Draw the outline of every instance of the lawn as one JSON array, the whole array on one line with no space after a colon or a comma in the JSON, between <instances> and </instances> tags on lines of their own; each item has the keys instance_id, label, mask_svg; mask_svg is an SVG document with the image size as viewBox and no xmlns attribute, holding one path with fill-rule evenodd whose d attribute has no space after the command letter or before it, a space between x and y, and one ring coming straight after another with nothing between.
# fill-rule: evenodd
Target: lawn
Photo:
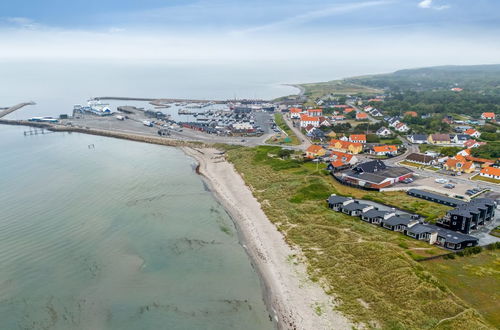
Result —
<instances>
[{"instance_id":1,"label":"lawn","mask_svg":"<svg viewBox=\"0 0 500 330\"><path fill-rule=\"evenodd\" d=\"M459 297L482 314L484 318L497 328L500 328L500 250L494 250L490 251L486 250L479 254L463 257L458 257L454 259L438 259L421 263L424 267L450 289Z\"/></svg>"},{"instance_id":2,"label":"lawn","mask_svg":"<svg viewBox=\"0 0 500 330\"><path fill-rule=\"evenodd\" d=\"M500 184L500 180L495 179L491 178L489 178L481 176L479 174L472 177L471 176L471 180L475 180L488 182L498 184Z\"/></svg>"},{"instance_id":3,"label":"lawn","mask_svg":"<svg viewBox=\"0 0 500 330\"><path fill-rule=\"evenodd\" d=\"M304 95L308 97L309 100L315 100L319 98L333 94L334 95L350 95L359 94L370 95L382 93L382 90L375 89L368 87L355 84L342 80L336 80L334 81L315 83L301 84L300 86L304 88Z\"/></svg>"},{"instance_id":4,"label":"lawn","mask_svg":"<svg viewBox=\"0 0 500 330\"><path fill-rule=\"evenodd\" d=\"M289 141L285 138L283 138L277 141L273 141L272 143L280 143L292 145L299 145L300 143L299 139L283 119L283 115L280 113L276 113L274 116L276 125L282 129L288 136L290 141Z\"/></svg>"},{"instance_id":5,"label":"lawn","mask_svg":"<svg viewBox=\"0 0 500 330\"><path fill-rule=\"evenodd\" d=\"M325 199L332 193L374 199L416 212L434 215L441 213L434 203L415 199L400 192L380 193L364 191L340 185L323 169L316 171L316 165L295 160L281 160L275 156L281 148L274 147L260 147L254 148L228 147L228 158L235 166L260 202L265 213L283 234L290 244L300 248L307 264L311 280L320 282L327 293L333 295L339 303L338 309L356 321L370 328L399 329L449 329L455 327L463 327L469 329L487 329L480 315L469 310L468 306L426 270L416 259L443 253L441 249L396 233L363 222L358 218L345 215L328 209Z\"/></svg>"}]
</instances>

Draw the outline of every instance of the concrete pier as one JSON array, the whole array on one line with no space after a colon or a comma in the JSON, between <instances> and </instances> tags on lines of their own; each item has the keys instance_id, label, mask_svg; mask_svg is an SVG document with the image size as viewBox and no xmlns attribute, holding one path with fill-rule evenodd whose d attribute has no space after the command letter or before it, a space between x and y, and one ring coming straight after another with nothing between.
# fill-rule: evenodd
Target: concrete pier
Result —
<instances>
[{"instance_id":1,"label":"concrete pier","mask_svg":"<svg viewBox=\"0 0 500 330\"><path fill-rule=\"evenodd\" d=\"M36 103L34 102L26 102L24 103L20 103L0 112L0 118L2 118L7 115L17 110L29 105L33 105Z\"/></svg>"}]
</instances>

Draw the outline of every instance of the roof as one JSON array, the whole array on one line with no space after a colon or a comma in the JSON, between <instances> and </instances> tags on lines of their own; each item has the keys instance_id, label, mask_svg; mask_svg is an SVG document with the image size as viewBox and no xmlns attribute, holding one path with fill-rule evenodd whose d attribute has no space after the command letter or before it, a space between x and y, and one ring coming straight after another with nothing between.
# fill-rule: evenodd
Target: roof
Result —
<instances>
[{"instance_id":1,"label":"roof","mask_svg":"<svg viewBox=\"0 0 500 330\"><path fill-rule=\"evenodd\" d=\"M349 140L354 141L366 141L366 135L364 134L353 134L349 136Z\"/></svg>"},{"instance_id":2,"label":"roof","mask_svg":"<svg viewBox=\"0 0 500 330\"><path fill-rule=\"evenodd\" d=\"M406 229L407 231L415 234L428 233L435 232L437 227L437 226L430 225L426 224L417 224L413 226Z\"/></svg>"},{"instance_id":3,"label":"roof","mask_svg":"<svg viewBox=\"0 0 500 330\"><path fill-rule=\"evenodd\" d=\"M458 140L463 141L467 141L469 139L469 135L467 134L456 134L455 137Z\"/></svg>"},{"instance_id":4,"label":"roof","mask_svg":"<svg viewBox=\"0 0 500 330\"><path fill-rule=\"evenodd\" d=\"M354 156L352 154L340 152L338 151L332 151L330 157L334 157L337 161L339 159L345 162L349 162Z\"/></svg>"},{"instance_id":5,"label":"roof","mask_svg":"<svg viewBox=\"0 0 500 330\"><path fill-rule=\"evenodd\" d=\"M365 113L359 112L361 113L357 113L356 116L357 119L367 119L368 117L369 116Z\"/></svg>"},{"instance_id":6,"label":"roof","mask_svg":"<svg viewBox=\"0 0 500 330\"><path fill-rule=\"evenodd\" d=\"M383 223L386 224L393 226L402 225L406 225L406 226L411 222L416 220L414 219L412 219L410 215L397 215L395 216L390 217L387 219L383 220Z\"/></svg>"},{"instance_id":7,"label":"roof","mask_svg":"<svg viewBox=\"0 0 500 330\"><path fill-rule=\"evenodd\" d=\"M387 166L380 160L372 160L374 161L370 161L363 163L362 163L357 166L356 165L356 170L360 172L371 173L387 169Z\"/></svg>"},{"instance_id":8,"label":"roof","mask_svg":"<svg viewBox=\"0 0 500 330\"><path fill-rule=\"evenodd\" d=\"M495 113L491 112L484 112L482 115L483 117L488 118L495 118Z\"/></svg>"},{"instance_id":9,"label":"roof","mask_svg":"<svg viewBox=\"0 0 500 330\"><path fill-rule=\"evenodd\" d=\"M465 130L465 132L464 133L470 136L471 135L472 135L478 132L478 131L472 128Z\"/></svg>"},{"instance_id":10,"label":"roof","mask_svg":"<svg viewBox=\"0 0 500 330\"><path fill-rule=\"evenodd\" d=\"M479 142L475 140L471 139L469 140L468 140L464 143L464 147L465 146L468 148L472 147L477 144L478 145L480 146L483 145L487 144L484 142Z\"/></svg>"},{"instance_id":11,"label":"roof","mask_svg":"<svg viewBox=\"0 0 500 330\"><path fill-rule=\"evenodd\" d=\"M330 141L330 146L331 146L338 143L342 144L340 148L345 150L349 149L349 146L358 147L362 147L362 144L357 142L353 142L345 141L337 139L333 139L331 140Z\"/></svg>"},{"instance_id":12,"label":"roof","mask_svg":"<svg viewBox=\"0 0 500 330\"><path fill-rule=\"evenodd\" d=\"M322 109L308 109L307 112L313 112L317 113L318 112L322 112Z\"/></svg>"},{"instance_id":13,"label":"roof","mask_svg":"<svg viewBox=\"0 0 500 330\"><path fill-rule=\"evenodd\" d=\"M381 146L377 146L373 147L374 152L395 152L397 151L397 147L393 145L385 145Z\"/></svg>"},{"instance_id":14,"label":"roof","mask_svg":"<svg viewBox=\"0 0 500 330\"><path fill-rule=\"evenodd\" d=\"M392 212L387 211L383 211L376 209L371 209L367 211L362 213L362 217L363 216L370 218L374 218L378 217L383 218L383 217Z\"/></svg>"},{"instance_id":15,"label":"roof","mask_svg":"<svg viewBox=\"0 0 500 330\"><path fill-rule=\"evenodd\" d=\"M431 137L433 141L450 141L450 137L449 134L432 134Z\"/></svg>"},{"instance_id":16,"label":"roof","mask_svg":"<svg viewBox=\"0 0 500 330\"><path fill-rule=\"evenodd\" d=\"M478 239L472 236L457 232L440 227L436 226L434 226L435 231L437 231L438 235L438 237L440 237L444 238L446 242L454 243L456 244L467 241L478 241Z\"/></svg>"},{"instance_id":17,"label":"roof","mask_svg":"<svg viewBox=\"0 0 500 330\"><path fill-rule=\"evenodd\" d=\"M417 140L422 141L427 140L427 135L423 134L414 134L410 136L413 140Z\"/></svg>"},{"instance_id":18,"label":"roof","mask_svg":"<svg viewBox=\"0 0 500 330\"><path fill-rule=\"evenodd\" d=\"M406 116L416 117L418 116L417 112L413 111L408 111L403 114Z\"/></svg>"},{"instance_id":19,"label":"roof","mask_svg":"<svg viewBox=\"0 0 500 330\"><path fill-rule=\"evenodd\" d=\"M354 201L356 202L350 203L342 207L344 209L350 211L361 210L365 208L371 206L367 204L359 203L358 201Z\"/></svg>"},{"instance_id":20,"label":"roof","mask_svg":"<svg viewBox=\"0 0 500 330\"><path fill-rule=\"evenodd\" d=\"M318 121L320 120L319 117L313 117L309 116L306 114L301 114L300 119L302 121Z\"/></svg>"},{"instance_id":21,"label":"roof","mask_svg":"<svg viewBox=\"0 0 500 330\"><path fill-rule=\"evenodd\" d=\"M303 110L300 108L290 108L290 112L293 113L301 113Z\"/></svg>"},{"instance_id":22,"label":"roof","mask_svg":"<svg viewBox=\"0 0 500 330\"><path fill-rule=\"evenodd\" d=\"M407 160L412 161L424 163L428 163L436 160L436 158L425 154L416 153L412 153L406 157Z\"/></svg>"},{"instance_id":23,"label":"roof","mask_svg":"<svg viewBox=\"0 0 500 330\"><path fill-rule=\"evenodd\" d=\"M468 169L472 166L473 166L473 163L465 160L462 156L457 155L455 158L450 158L446 161L445 166L453 168Z\"/></svg>"},{"instance_id":24,"label":"roof","mask_svg":"<svg viewBox=\"0 0 500 330\"><path fill-rule=\"evenodd\" d=\"M354 111L354 108L345 108L344 111L344 113L348 113Z\"/></svg>"},{"instance_id":25,"label":"roof","mask_svg":"<svg viewBox=\"0 0 500 330\"><path fill-rule=\"evenodd\" d=\"M347 108L350 106L346 105L333 105L333 107L338 108Z\"/></svg>"},{"instance_id":26,"label":"roof","mask_svg":"<svg viewBox=\"0 0 500 330\"><path fill-rule=\"evenodd\" d=\"M382 102L383 100L379 98L371 98L373 99L369 99L368 102Z\"/></svg>"},{"instance_id":27,"label":"roof","mask_svg":"<svg viewBox=\"0 0 500 330\"><path fill-rule=\"evenodd\" d=\"M333 194L327 199L328 203L333 204L343 203L344 202L351 199L351 198L340 196L338 196Z\"/></svg>"},{"instance_id":28,"label":"roof","mask_svg":"<svg viewBox=\"0 0 500 330\"><path fill-rule=\"evenodd\" d=\"M490 167L483 168L481 171L481 173L489 175L498 176L500 176L500 168L490 166Z\"/></svg>"},{"instance_id":29,"label":"roof","mask_svg":"<svg viewBox=\"0 0 500 330\"><path fill-rule=\"evenodd\" d=\"M427 191L418 189L408 189L408 194L412 195L417 195L440 201L444 202L450 205L455 206L464 204L466 202L456 199L452 198L442 195Z\"/></svg>"},{"instance_id":30,"label":"roof","mask_svg":"<svg viewBox=\"0 0 500 330\"><path fill-rule=\"evenodd\" d=\"M469 155L465 157L466 160L478 163L493 164L496 162L493 160L482 158L474 157ZM468 150L470 149L465 149ZM470 152L469 153L470 155Z\"/></svg>"},{"instance_id":31,"label":"roof","mask_svg":"<svg viewBox=\"0 0 500 330\"><path fill-rule=\"evenodd\" d=\"M388 131L390 130L385 127L382 127L378 129L376 133L380 133L386 130L388 130Z\"/></svg>"},{"instance_id":32,"label":"roof","mask_svg":"<svg viewBox=\"0 0 500 330\"><path fill-rule=\"evenodd\" d=\"M317 145L313 145L309 146L306 150L306 152L313 153L317 153L321 151L322 150L324 150L321 146Z\"/></svg>"}]
</instances>

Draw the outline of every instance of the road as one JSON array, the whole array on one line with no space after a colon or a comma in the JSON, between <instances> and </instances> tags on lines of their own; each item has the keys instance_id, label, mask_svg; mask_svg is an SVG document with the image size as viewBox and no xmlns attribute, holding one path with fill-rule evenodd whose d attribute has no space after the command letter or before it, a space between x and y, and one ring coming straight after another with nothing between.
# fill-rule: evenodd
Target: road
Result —
<instances>
[{"instance_id":1,"label":"road","mask_svg":"<svg viewBox=\"0 0 500 330\"><path fill-rule=\"evenodd\" d=\"M297 146L294 146L298 148L298 149L305 150L312 144L308 137L302 133L302 131L298 128L294 126L292 121L291 118L289 118L288 114L283 114L283 118L285 122L290 128L301 142L301 144Z\"/></svg>"}]
</instances>

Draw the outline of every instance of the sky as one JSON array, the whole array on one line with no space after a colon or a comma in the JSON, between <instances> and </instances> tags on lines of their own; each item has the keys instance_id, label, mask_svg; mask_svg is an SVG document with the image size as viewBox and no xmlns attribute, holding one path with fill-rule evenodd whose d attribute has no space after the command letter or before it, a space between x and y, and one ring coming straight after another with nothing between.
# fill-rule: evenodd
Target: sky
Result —
<instances>
[{"instance_id":1,"label":"sky","mask_svg":"<svg viewBox=\"0 0 500 330\"><path fill-rule=\"evenodd\" d=\"M77 59L98 60L176 61L256 61L300 63L313 62L346 65L390 63L404 67L413 67L430 65L500 63L500 0L329 0L292 0L288 1L266 0L129 0L6 0L0 2L0 61L44 60L72 60Z\"/></svg>"}]
</instances>

